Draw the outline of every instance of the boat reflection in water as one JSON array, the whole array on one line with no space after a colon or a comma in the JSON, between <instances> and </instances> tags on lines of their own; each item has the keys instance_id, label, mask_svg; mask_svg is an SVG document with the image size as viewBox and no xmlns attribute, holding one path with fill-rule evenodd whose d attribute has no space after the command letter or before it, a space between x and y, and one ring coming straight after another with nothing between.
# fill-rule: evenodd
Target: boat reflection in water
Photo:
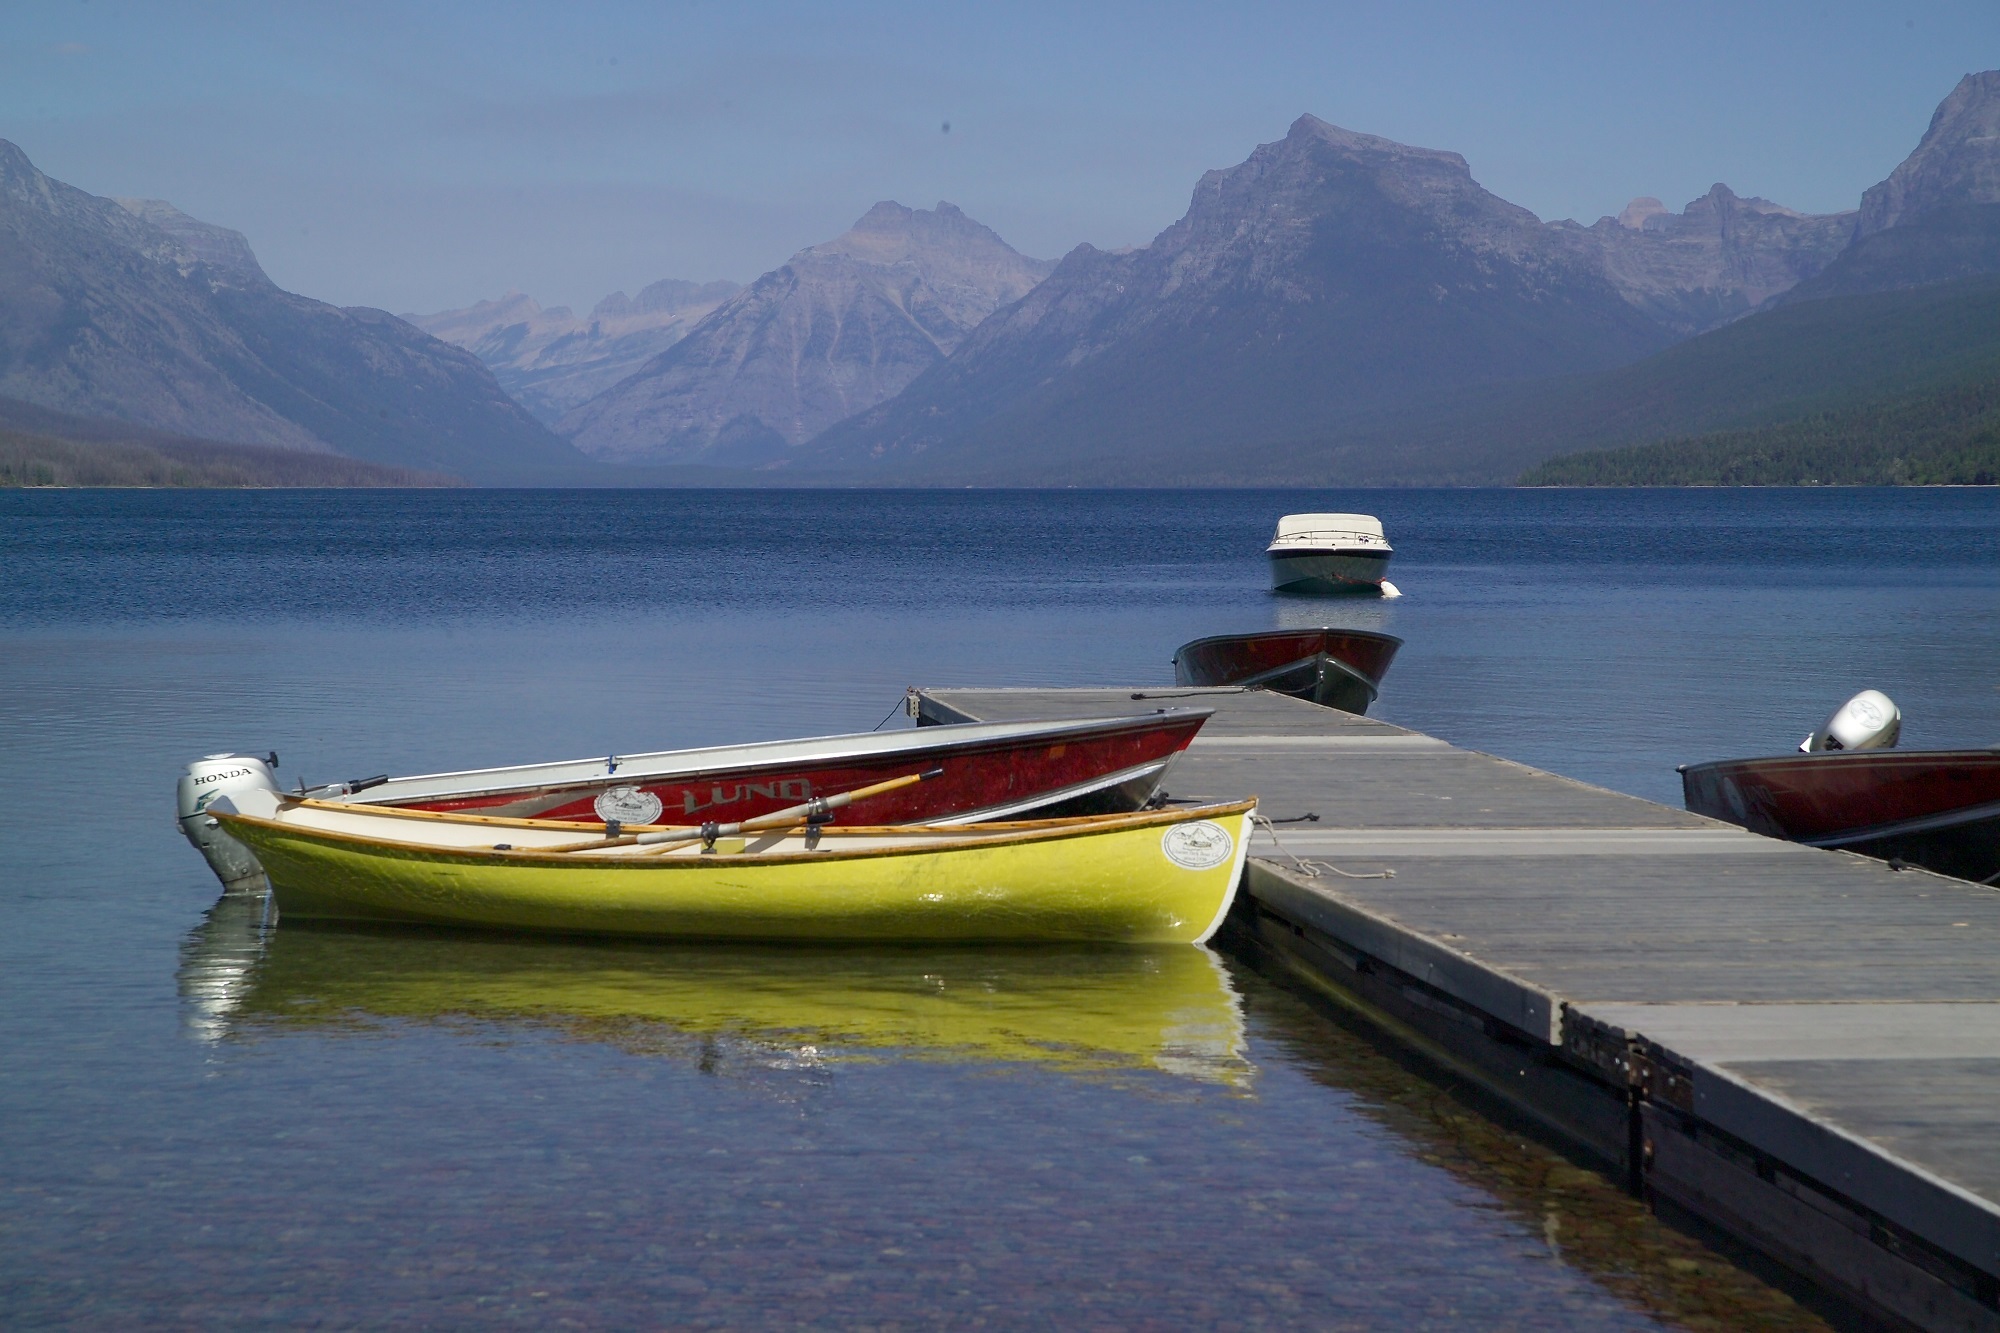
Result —
<instances>
[{"instance_id":1,"label":"boat reflection in water","mask_svg":"<svg viewBox=\"0 0 2000 1333\"><path fill-rule=\"evenodd\" d=\"M285 1030L473 1020L527 1025L645 1053L687 1057L708 1069L718 1061L793 1068L892 1055L901 1058L1033 1063L1082 1074L1157 1071L1211 1083L1242 1085L1250 1077L1239 1001L1217 956L1199 945L1146 948L1018 947L817 948L635 943L409 930L375 931L271 926L262 895L224 896L184 945L179 981L189 1028L204 1041L272 1035Z\"/></svg>"},{"instance_id":2,"label":"boat reflection in water","mask_svg":"<svg viewBox=\"0 0 2000 1333\"><path fill-rule=\"evenodd\" d=\"M184 1023L192 1036L205 1041L217 1041L230 1034L232 1017L243 1002L270 943L276 914L268 893L226 892L183 941L177 979Z\"/></svg>"}]
</instances>

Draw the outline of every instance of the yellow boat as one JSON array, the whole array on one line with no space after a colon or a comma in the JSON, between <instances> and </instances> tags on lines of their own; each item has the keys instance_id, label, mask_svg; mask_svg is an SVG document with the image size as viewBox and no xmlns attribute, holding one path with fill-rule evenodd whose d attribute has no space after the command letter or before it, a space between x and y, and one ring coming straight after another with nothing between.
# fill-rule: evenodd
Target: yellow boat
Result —
<instances>
[{"instance_id":1,"label":"yellow boat","mask_svg":"<svg viewBox=\"0 0 2000 1333\"><path fill-rule=\"evenodd\" d=\"M190 941L179 980L191 1023L209 1039L273 1037L303 1027L399 1032L406 1025L485 1023L694 1064L762 1082L849 1061L1021 1062L1082 1075L1150 1071L1208 1083L1242 1086L1252 1078L1240 1005L1223 963L1205 947L999 946L930 945L871 947L629 941L423 930L262 929L261 898L225 896Z\"/></svg>"},{"instance_id":2,"label":"yellow boat","mask_svg":"<svg viewBox=\"0 0 2000 1333\"><path fill-rule=\"evenodd\" d=\"M274 798L257 814L211 807L210 813L257 855L285 918L420 921L499 928L767 941L1200 943L1215 933L1233 900L1248 847L1255 801L1176 810L961 827L920 826L784 829L719 840L679 839L688 830L453 815Z\"/></svg>"}]
</instances>

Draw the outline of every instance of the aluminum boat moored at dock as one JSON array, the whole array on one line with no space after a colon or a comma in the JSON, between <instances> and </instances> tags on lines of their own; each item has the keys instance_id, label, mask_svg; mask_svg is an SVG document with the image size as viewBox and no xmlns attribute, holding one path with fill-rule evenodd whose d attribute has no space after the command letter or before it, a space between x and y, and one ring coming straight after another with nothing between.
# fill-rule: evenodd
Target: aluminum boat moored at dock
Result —
<instances>
[{"instance_id":1,"label":"aluminum boat moored at dock","mask_svg":"<svg viewBox=\"0 0 2000 1333\"><path fill-rule=\"evenodd\" d=\"M1767 835L1818 847L1852 851L1989 884L2000 878L2000 749L1919 751L1877 750L1796 754L1703 763L1682 768L1686 808Z\"/></svg>"},{"instance_id":2,"label":"aluminum boat moored at dock","mask_svg":"<svg viewBox=\"0 0 2000 1333\"><path fill-rule=\"evenodd\" d=\"M1869 688L1849 699L1799 745L1799 753L1680 766L1687 809L1758 833L1827 849L1845 850L1985 883L2000 881L2000 747L1983 750L1897 751L1902 725L1901 711L1887 695Z\"/></svg>"},{"instance_id":3,"label":"aluminum boat moored at dock","mask_svg":"<svg viewBox=\"0 0 2000 1333\"><path fill-rule=\"evenodd\" d=\"M916 770L942 769L935 779L881 796L868 810L870 824L963 824L1031 815L1074 815L1135 810L1151 799L1170 761L1189 744L1213 710L1186 708L1099 719L989 723L840 735L344 782L297 792L336 802L482 815L627 823L737 821ZM178 785L181 829L228 888L261 888L263 875L253 856L220 831L205 809L215 798L243 791L276 790L275 759L222 753L191 764Z\"/></svg>"}]
</instances>

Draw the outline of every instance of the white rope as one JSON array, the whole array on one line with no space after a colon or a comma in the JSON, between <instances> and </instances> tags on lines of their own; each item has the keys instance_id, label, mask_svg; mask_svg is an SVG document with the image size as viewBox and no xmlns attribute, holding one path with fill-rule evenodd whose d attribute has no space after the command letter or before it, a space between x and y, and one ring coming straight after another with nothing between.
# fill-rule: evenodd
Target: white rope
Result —
<instances>
[{"instance_id":1,"label":"white rope","mask_svg":"<svg viewBox=\"0 0 2000 1333\"><path fill-rule=\"evenodd\" d=\"M1392 869L1386 869L1376 872L1363 873L1359 872L1350 872L1323 862L1311 861L1299 863L1303 865L1310 865L1344 878L1360 880L1377 879L1393 879L1397 873Z\"/></svg>"},{"instance_id":2,"label":"white rope","mask_svg":"<svg viewBox=\"0 0 2000 1333\"><path fill-rule=\"evenodd\" d=\"M1318 878L1324 873L1330 873L1343 878L1361 880L1394 878L1396 873L1392 868L1374 872L1352 872L1324 862L1303 859L1284 846L1272 821L1262 814L1252 814L1253 824L1262 827L1270 836L1279 853L1288 859L1302 875L1308 878Z\"/></svg>"}]
</instances>

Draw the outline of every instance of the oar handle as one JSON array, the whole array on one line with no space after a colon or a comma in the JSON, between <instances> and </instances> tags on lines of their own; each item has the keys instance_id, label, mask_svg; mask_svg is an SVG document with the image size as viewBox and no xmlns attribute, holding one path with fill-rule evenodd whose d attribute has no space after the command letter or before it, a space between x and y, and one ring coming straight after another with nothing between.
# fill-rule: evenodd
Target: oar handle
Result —
<instances>
[{"instance_id":1,"label":"oar handle","mask_svg":"<svg viewBox=\"0 0 2000 1333\"><path fill-rule=\"evenodd\" d=\"M902 776L829 797L816 799L797 806L730 825L721 826L720 832L731 835L742 832L795 825L801 822L821 822L826 814L858 801L920 783L941 775L944 771L940 766L921 773ZM642 843L649 835L640 835Z\"/></svg>"}]
</instances>

